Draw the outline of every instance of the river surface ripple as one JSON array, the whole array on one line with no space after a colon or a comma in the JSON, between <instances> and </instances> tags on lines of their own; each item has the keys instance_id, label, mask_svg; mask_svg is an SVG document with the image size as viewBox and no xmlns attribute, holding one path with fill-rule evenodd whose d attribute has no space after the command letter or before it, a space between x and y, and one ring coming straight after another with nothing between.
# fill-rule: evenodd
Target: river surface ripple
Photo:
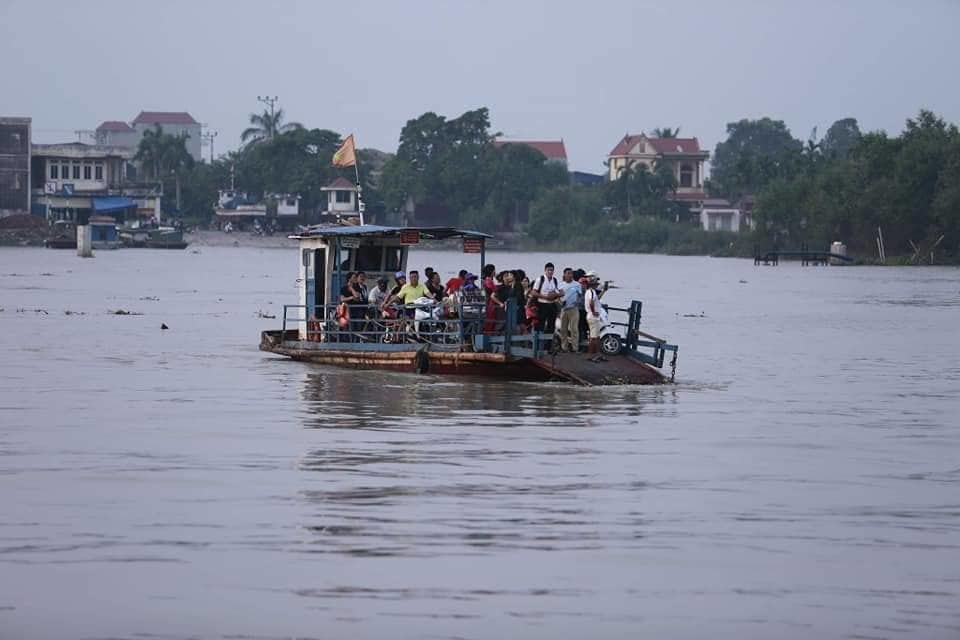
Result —
<instances>
[{"instance_id":1,"label":"river surface ripple","mask_svg":"<svg viewBox=\"0 0 960 640\"><path fill-rule=\"evenodd\" d=\"M0 257L0 638L627 638L960 638L960 270L947 268L757 267L744 260L603 254L491 254L498 267L522 266L533 274L545 260L595 269L617 282L609 301L644 300L644 327L681 345L677 385L596 389L341 370L288 361L257 351L258 333L280 322L257 317L295 302L296 252L288 249L204 247L197 251L106 250L85 261L69 251L1 249ZM434 266L447 276L476 257L419 250L410 266Z\"/></svg>"}]
</instances>

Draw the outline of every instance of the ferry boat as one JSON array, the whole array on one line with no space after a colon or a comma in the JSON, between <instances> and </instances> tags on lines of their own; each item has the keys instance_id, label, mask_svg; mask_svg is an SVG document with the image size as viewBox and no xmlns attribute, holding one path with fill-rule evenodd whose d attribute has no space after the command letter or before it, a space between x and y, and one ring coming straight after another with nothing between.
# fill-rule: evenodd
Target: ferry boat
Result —
<instances>
[{"instance_id":1,"label":"ferry boat","mask_svg":"<svg viewBox=\"0 0 960 640\"><path fill-rule=\"evenodd\" d=\"M507 305L505 318L495 323L485 317L486 303L482 293L450 300L444 305L427 301L401 307L394 318L364 304L338 310L339 292L351 271L364 270L372 287L380 276L391 279L396 272L406 272L409 247L431 242L459 242L464 252L479 257L478 274L485 263L486 242L493 237L483 233L446 227L393 227L374 225L309 227L290 238L298 240L299 304L284 305L281 329L261 332L260 350L302 361L358 368L379 368L418 373L475 375L533 381L561 380L583 385L656 384L674 381L678 347L640 330L642 302L633 300L628 308L606 307L609 312L621 313L622 321L610 323L618 332L603 335L604 362L592 362L582 354L558 353L550 348L550 337L538 332L516 333L518 311L512 301ZM661 371L667 365L671 368L668 375Z\"/></svg>"}]
</instances>

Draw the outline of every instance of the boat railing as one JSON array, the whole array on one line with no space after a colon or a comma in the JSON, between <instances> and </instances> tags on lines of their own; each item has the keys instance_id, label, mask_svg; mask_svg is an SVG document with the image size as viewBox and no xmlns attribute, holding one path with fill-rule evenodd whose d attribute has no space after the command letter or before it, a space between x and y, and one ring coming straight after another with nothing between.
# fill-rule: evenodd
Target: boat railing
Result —
<instances>
[{"instance_id":1,"label":"boat railing","mask_svg":"<svg viewBox=\"0 0 960 640\"><path fill-rule=\"evenodd\" d=\"M339 344L351 344L351 349L372 350L409 349L411 344L428 344L444 350L496 353L522 357L539 357L547 351L553 337L537 331L524 331L518 319L518 307L512 299L494 318L487 318L485 299L461 300L424 304L392 304L387 306L330 304L313 306L301 305L283 305L283 337L295 332L302 341L325 344L325 348L334 348ZM608 311L618 314L609 323L626 329L622 344L624 354L658 368L664 367L668 353L672 353L671 367L675 369L678 347L640 329L642 302L633 300L628 308L604 305ZM627 322L620 320L624 314Z\"/></svg>"},{"instance_id":2,"label":"boat railing","mask_svg":"<svg viewBox=\"0 0 960 640\"><path fill-rule=\"evenodd\" d=\"M661 369L664 365L667 353L672 351L671 368L675 372L677 360L678 345L669 344L666 340L645 332L640 329L642 314L642 301L632 300L629 308L625 308L603 305L608 312L616 312L626 315L626 322L611 320L610 325L625 327L626 331L625 346L627 354L647 364Z\"/></svg>"},{"instance_id":3,"label":"boat railing","mask_svg":"<svg viewBox=\"0 0 960 640\"><path fill-rule=\"evenodd\" d=\"M438 303L393 304L385 306L356 304L352 305L336 304L311 306L301 305L283 305L283 336L290 330L295 330L306 324L305 338L307 342L380 345L380 349L390 349L387 345L432 344L455 350L466 348L475 349L480 342L475 338L482 335L502 333L505 321L485 319L486 301L482 299L476 301L460 300Z\"/></svg>"}]
</instances>

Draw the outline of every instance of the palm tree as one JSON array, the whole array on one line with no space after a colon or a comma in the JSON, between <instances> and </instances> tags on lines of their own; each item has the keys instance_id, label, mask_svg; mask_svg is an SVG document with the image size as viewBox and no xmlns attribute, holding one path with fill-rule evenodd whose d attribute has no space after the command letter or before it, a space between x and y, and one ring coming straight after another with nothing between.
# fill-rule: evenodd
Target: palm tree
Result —
<instances>
[{"instance_id":1,"label":"palm tree","mask_svg":"<svg viewBox=\"0 0 960 640\"><path fill-rule=\"evenodd\" d=\"M680 126L672 129L669 127L657 127L652 130L651 135L658 138L677 138L680 131Z\"/></svg>"},{"instance_id":2,"label":"palm tree","mask_svg":"<svg viewBox=\"0 0 960 640\"><path fill-rule=\"evenodd\" d=\"M281 124L284 118L283 108L272 111L264 110L263 114L251 114L249 118L251 126L244 130L241 135L241 142L254 144L265 140L271 140L278 135L286 132L304 128L301 123L293 122Z\"/></svg>"}]
</instances>

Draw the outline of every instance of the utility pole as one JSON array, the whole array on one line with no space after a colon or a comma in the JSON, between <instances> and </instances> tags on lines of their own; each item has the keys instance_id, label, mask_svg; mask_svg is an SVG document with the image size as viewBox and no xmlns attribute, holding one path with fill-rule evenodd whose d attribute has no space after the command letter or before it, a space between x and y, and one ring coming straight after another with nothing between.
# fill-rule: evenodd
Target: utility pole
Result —
<instances>
[{"instance_id":1,"label":"utility pole","mask_svg":"<svg viewBox=\"0 0 960 640\"><path fill-rule=\"evenodd\" d=\"M269 97L271 96L261 96L257 95L257 100L269 106L270 110L271 125L271 129L268 133L271 140L274 138L274 131L276 128L276 124L274 120L275 114L275 104L279 101L277 96Z\"/></svg>"},{"instance_id":2,"label":"utility pole","mask_svg":"<svg viewBox=\"0 0 960 640\"><path fill-rule=\"evenodd\" d=\"M210 163L212 164L215 156L214 151L214 139L218 134L218 130L211 130L201 134L202 139L208 143L210 147Z\"/></svg>"}]
</instances>

